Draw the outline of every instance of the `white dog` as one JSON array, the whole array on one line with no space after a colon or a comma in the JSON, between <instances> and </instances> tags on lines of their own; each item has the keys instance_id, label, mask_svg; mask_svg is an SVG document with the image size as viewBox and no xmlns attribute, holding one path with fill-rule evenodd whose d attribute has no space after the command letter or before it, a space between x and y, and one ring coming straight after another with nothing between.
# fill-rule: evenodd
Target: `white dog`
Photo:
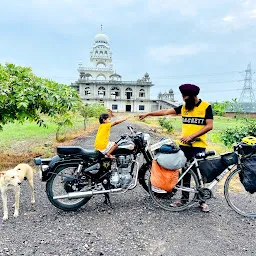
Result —
<instances>
[{"instance_id":1,"label":"white dog","mask_svg":"<svg viewBox=\"0 0 256 256\"><path fill-rule=\"evenodd\" d=\"M26 178L30 186L32 191L32 195L31 202L32 204L35 203L34 192L33 176L34 174L33 169L27 164L22 163L18 165L13 169L0 173L0 188L2 196L3 205L3 209L4 213L3 220L7 220L8 218L7 197L7 191L12 189L15 193L15 205L14 217L17 217L19 214L19 209L20 189L20 185L22 181Z\"/></svg>"}]
</instances>

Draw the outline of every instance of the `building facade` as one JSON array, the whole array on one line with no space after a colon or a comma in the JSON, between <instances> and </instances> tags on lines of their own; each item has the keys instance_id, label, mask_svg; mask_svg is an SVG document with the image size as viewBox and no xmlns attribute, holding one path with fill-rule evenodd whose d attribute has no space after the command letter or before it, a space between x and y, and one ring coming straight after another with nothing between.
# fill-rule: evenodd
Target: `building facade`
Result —
<instances>
[{"instance_id":1,"label":"building facade","mask_svg":"<svg viewBox=\"0 0 256 256\"><path fill-rule=\"evenodd\" d=\"M105 105L105 107L115 112L145 112L154 111L160 109L159 99L157 100L150 100L150 88L154 85L151 81L148 72L140 79L136 81L122 81L122 76L115 72L112 61L112 54L109 43L109 39L101 30L101 33L97 34L94 39L94 44L90 54L90 62L92 63L92 67L84 67L82 63L80 62L78 67L79 77L77 81L71 84L71 86L78 90L80 96L84 103L92 103L99 102Z\"/></svg>"}]
</instances>

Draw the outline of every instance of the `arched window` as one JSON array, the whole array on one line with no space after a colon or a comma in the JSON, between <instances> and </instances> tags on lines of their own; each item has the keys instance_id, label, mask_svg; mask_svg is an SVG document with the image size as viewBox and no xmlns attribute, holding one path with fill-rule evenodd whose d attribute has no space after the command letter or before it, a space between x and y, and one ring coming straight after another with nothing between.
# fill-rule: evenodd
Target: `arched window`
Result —
<instances>
[{"instance_id":1,"label":"arched window","mask_svg":"<svg viewBox=\"0 0 256 256\"><path fill-rule=\"evenodd\" d=\"M112 87L111 90L111 98L115 99L116 98L120 96L120 89L117 87Z\"/></svg>"},{"instance_id":2,"label":"arched window","mask_svg":"<svg viewBox=\"0 0 256 256\"><path fill-rule=\"evenodd\" d=\"M144 98L145 96L145 90L144 89L140 89L139 93L139 97L140 97Z\"/></svg>"},{"instance_id":3,"label":"arched window","mask_svg":"<svg viewBox=\"0 0 256 256\"><path fill-rule=\"evenodd\" d=\"M106 50L104 53L106 56L108 54Z\"/></svg>"},{"instance_id":4,"label":"arched window","mask_svg":"<svg viewBox=\"0 0 256 256\"><path fill-rule=\"evenodd\" d=\"M100 67L105 68L106 66L106 64L105 63L100 61L100 62L97 63L96 67L99 67L102 68Z\"/></svg>"},{"instance_id":5,"label":"arched window","mask_svg":"<svg viewBox=\"0 0 256 256\"><path fill-rule=\"evenodd\" d=\"M98 90L98 95L101 99L102 98L106 95L106 89L103 87L99 87Z\"/></svg>"},{"instance_id":6,"label":"arched window","mask_svg":"<svg viewBox=\"0 0 256 256\"><path fill-rule=\"evenodd\" d=\"M85 94L86 96L90 96L91 93L90 90L91 92L90 88L91 87L86 87L85 90Z\"/></svg>"},{"instance_id":7,"label":"arched window","mask_svg":"<svg viewBox=\"0 0 256 256\"><path fill-rule=\"evenodd\" d=\"M103 51L100 51L99 55L103 55Z\"/></svg>"},{"instance_id":8,"label":"arched window","mask_svg":"<svg viewBox=\"0 0 256 256\"><path fill-rule=\"evenodd\" d=\"M126 87L125 94L127 98L127 99L131 99L132 95L132 89L128 87L127 89Z\"/></svg>"},{"instance_id":9,"label":"arched window","mask_svg":"<svg viewBox=\"0 0 256 256\"><path fill-rule=\"evenodd\" d=\"M93 77L92 76L90 73L86 73L84 76L86 80L88 80Z\"/></svg>"},{"instance_id":10,"label":"arched window","mask_svg":"<svg viewBox=\"0 0 256 256\"><path fill-rule=\"evenodd\" d=\"M95 54L98 55L98 51L96 49Z\"/></svg>"},{"instance_id":11,"label":"arched window","mask_svg":"<svg viewBox=\"0 0 256 256\"><path fill-rule=\"evenodd\" d=\"M106 76L103 74L99 74L96 79L97 80L106 80Z\"/></svg>"}]
</instances>

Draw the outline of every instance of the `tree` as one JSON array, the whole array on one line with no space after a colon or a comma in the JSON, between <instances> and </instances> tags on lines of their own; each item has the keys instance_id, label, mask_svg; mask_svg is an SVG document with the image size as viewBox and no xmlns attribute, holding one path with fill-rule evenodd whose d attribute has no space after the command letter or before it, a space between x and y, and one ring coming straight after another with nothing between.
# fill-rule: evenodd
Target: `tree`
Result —
<instances>
[{"instance_id":1,"label":"tree","mask_svg":"<svg viewBox=\"0 0 256 256\"><path fill-rule=\"evenodd\" d=\"M237 117L239 113L243 112L243 109L241 105L238 101L237 98L233 98L231 102L229 102L229 107L230 111L235 113L235 117L234 115L235 119Z\"/></svg>"},{"instance_id":2,"label":"tree","mask_svg":"<svg viewBox=\"0 0 256 256\"><path fill-rule=\"evenodd\" d=\"M93 104L89 104L81 105L80 108L80 113L84 120L84 131L86 128L86 123L88 119L88 118L93 117L98 117L103 113L108 113L108 111L104 105L97 103L91 103Z\"/></svg>"},{"instance_id":3,"label":"tree","mask_svg":"<svg viewBox=\"0 0 256 256\"><path fill-rule=\"evenodd\" d=\"M212 107L213 107L213 111L215 115L220 116L224 116L224 115L229 104L229 102L227 101L222 102L218 103L219 102L214 103Z\"/></svg>"},{"instance_id":4,"label":"tree","mask_svg":"<svg viewBox=\"0 0 256 256\"><path fill-rule=\"evenodd\" d=\"M61 137L61 132L62 128L68 127L72 127L73 125L72 117L72 113L70 112L68 112L62 115L58 115L53 118L53 121L56 125L57 123L56 137L56 141L63 141L61 140L65 139L65 135Z\"/></svg>"},{"instance_id":5,"label":"tree","mask_svg":"<svg viewBox=\"0 0 256 256\"><path fill-rule=\"evenodd\" d=\"M1 130L6 123L18 121L22 123L26 120L35 121L40 125L44 123L42 117L45 114L54 117L65 114L66 112L75 110L81 101L76 91L69 86L63 85L53 81L35 76L32 72L31 68L18 66L11 64L0 65L0 128Z\"/></svg>"}]
</instances>

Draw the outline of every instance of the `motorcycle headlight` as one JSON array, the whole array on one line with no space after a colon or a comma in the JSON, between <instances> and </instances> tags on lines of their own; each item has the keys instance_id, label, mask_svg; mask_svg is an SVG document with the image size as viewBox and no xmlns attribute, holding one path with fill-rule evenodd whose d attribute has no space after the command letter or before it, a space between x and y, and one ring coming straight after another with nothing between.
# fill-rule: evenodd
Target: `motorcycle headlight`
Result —
<instances>
[{"instance_id":1,"label":"motorcycle headlight","mask_svg":"<svg viewBox=\"0 0 256 256\"><path fill-rule=\"evenodd\" d=\"M151 139L149 134L145 133L143 137L144 143L147 150L148 148L148 147L150 144Z\"/></svg>"}]
</instances>

